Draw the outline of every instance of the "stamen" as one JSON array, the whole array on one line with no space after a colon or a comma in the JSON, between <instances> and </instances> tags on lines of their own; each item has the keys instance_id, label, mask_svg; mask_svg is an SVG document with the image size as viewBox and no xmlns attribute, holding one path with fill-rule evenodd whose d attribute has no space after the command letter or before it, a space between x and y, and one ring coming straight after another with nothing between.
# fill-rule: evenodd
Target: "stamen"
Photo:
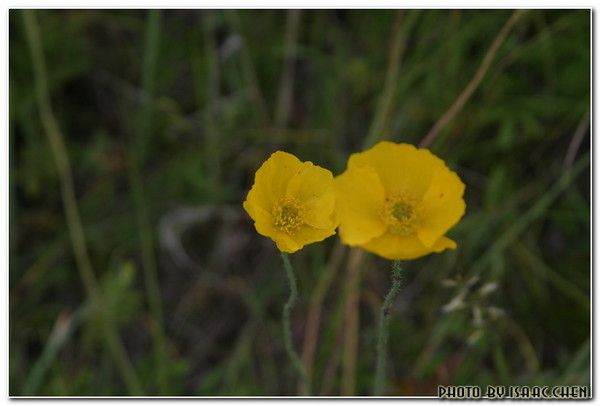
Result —
<instances>
[{"instance_id":1,"label":"stamen","mask_svg":"<svg viewBox=\"0 0 600 406\"><path fill-rule=\"evenodd\" d=\"M420 221L421 204L419 200L405 193L402 193L387 199L380 213L382 219L387 226L389 232L396 235L407 236L414 233Z\"/></svg>"},{"instance_id":2,"label":"stamen","mask_svg":"<svg viewBox=\"0 0 600 406\"><path fill-rule=\"evenodd\" d=\"M273 225L279 230L291 234L304 223L303 219L304 209L301 204L294 199L284 198L279 201L273 208Z\"/></svg>"},{"instance_id":3,"label":"stamen","mask_svg":"<svg viewBox=\"0 0 600 406\"><path fill-rule=\"evenodd\" d=\"M413 207L409 204L404 201L398 201L393 205L392 210L392 215L400 222L405 221L410 219L413 214Z\"/></svg>"}]
</instances>

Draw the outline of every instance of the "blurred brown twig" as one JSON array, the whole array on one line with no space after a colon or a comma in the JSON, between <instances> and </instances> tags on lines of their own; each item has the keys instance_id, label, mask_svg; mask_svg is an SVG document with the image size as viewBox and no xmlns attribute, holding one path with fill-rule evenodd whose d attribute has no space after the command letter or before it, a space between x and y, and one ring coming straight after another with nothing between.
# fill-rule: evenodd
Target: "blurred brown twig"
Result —
<instances>
[{"instance_id":1,"label":"blurred brown twig","mask_svg":"<svg viewBox=\"0 0 600 406\"><path fill-rule=\"evenodd\" d=\"M334 248L331 254L325 270L319 280L311 296L305 331L303 348L301 356L304 367L309 380L312 381L315 352L319 333L319 328L322 306L326 295L335 277L343 259L346 249L339 241ZM303 385L300 382L298 392L304 393Z\"/></svg>"},{"instance_id":2,"label":"blurred brown twig","mask_svg":"<svg viewBox=\"0 0 600 406\"><path fill-rule=\"evenodd\" d=\"M426 148L430 146L439 135L440 131L449 123L462 108L470 98L480 84L488 70L498 50L510 32L513 27L519 19L525 12L524 10L515 10L508 19L495 38L486 53L481 63L474 76L454 102L435 124L423 139L419 145L420 148Z\"/></svg>"}]
</instances>

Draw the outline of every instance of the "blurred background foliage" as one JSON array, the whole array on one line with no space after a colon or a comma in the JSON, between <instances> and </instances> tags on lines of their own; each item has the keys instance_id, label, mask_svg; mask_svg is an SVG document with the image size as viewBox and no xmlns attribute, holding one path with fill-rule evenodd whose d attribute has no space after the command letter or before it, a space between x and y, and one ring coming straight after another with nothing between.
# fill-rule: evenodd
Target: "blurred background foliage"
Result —
<instances>
[{"instance_id":1,"label":"blurred background foliage","mask_svg":"<svg viewBox=\"0 0 600 406\"><path fill-rule=\"evenodd\" d=\"M79 10L38 10L30 24L39 33L38 47L44 58L50 102L70 158L74 188L91 265L103 304L103 313L83 287L63 209L61 181L36 102L35 66L22 10L10 10L10 395L295 395L299 386L283 349L280 322L282 305L289 294L282 265L272 242L258 235L241 207L255 171L273 150L283 149L340 173L349 154L382 139L418 144L473 78L490 46L511 15L512 10ZM459 173L466 184L467 215L451 233L459 249L405 263L404 288L392 312L386 391L388 395L434 395L438 385L589 385L590 367L590 163L589 150L590 67L590 10L529 10L512 25L471 97L441 130L431 149ZM291 256L299 278L300 300L293 313L295 347L307 357L307 336L314 346L314 394L370 394L375 360L375 331L379 308L390 283L390 263L366 254L359 262L334 237ZM320 316L307 334L307 314ZM348 269L355 267L355 283L348 283Z\"/></svg>"}]
</instances>

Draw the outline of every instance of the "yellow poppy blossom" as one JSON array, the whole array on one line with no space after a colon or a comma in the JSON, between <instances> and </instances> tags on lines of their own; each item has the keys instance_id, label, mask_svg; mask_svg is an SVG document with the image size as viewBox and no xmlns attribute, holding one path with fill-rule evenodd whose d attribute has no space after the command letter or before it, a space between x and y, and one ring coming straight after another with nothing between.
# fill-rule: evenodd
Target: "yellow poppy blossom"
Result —
<instances>
[{"instance_id":1,"label":"yellow poppy blossom","mask_svg":"<svg viewBox=\"0 0 600 406\"><path fill-rule=\"evenodd\" d=\"M277 151L256 171L254 183L243 204L244 208L253 220L258 233L273 240L280 251L291 253L300 249L305 245L323 240L335 233L338 223L335 211L336 200L333 185L333 176L331 172L310 162L302 162L293 155L282 151Z\"/></svg>"},{"instance_id":2,"label":"yellow poppy blossom","mask_svg":"<svg viewBox=\"0 0 600 406\"><path fill-rule=\"evenodd\" d=\"M425 149L418 149L411 145L388 142L380 142L369 150L351 155L346 171L334 179L340 221L339 234L344 244L357 246L386 258L396 260L414 259L435 252L456 248L456 243L443 235L459 221L464 214L466 206L463 197L465 186L456 173L450 170L443 161Z\"/></svg>"}]
</instances>

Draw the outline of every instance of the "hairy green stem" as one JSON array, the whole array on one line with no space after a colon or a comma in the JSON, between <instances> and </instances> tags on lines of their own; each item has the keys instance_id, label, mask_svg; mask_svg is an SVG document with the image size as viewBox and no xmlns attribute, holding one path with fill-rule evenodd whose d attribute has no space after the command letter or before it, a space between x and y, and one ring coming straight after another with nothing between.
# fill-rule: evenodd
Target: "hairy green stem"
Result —
<instances>
[{"instance_id":1,"label":"hairy green stem","mask_svg":"<svg viewBox=\"0 0 600 406\"><path fill-rule=\"evenodd\" d=\"M402 271L400 261L394 261L392 267L392 286L385 299L381 309L380 320L378 331L377 344L377 362L374 383L374 396L381 396L384 390L386 359L386 352L391 308L401 289Z\"/></svg>"},{"instance_id":2,"label":"hairy green stem","mask_svg":"<svg viewBox=\"0 0 600 406\"><path fill-rule=\"evenodd\" d=\"M283 333L285 349L294 367L301 379L305 389L305 395L310 394L310 383L303 367L300 359L293 347L290 318L291 311L293 306L297 300L298 296L298 292L295 275L291 264L289 258L288 254L282 252L281 255L289 282L290 288L290 295L283 309Z\"/></svg>"}]
</instances>

